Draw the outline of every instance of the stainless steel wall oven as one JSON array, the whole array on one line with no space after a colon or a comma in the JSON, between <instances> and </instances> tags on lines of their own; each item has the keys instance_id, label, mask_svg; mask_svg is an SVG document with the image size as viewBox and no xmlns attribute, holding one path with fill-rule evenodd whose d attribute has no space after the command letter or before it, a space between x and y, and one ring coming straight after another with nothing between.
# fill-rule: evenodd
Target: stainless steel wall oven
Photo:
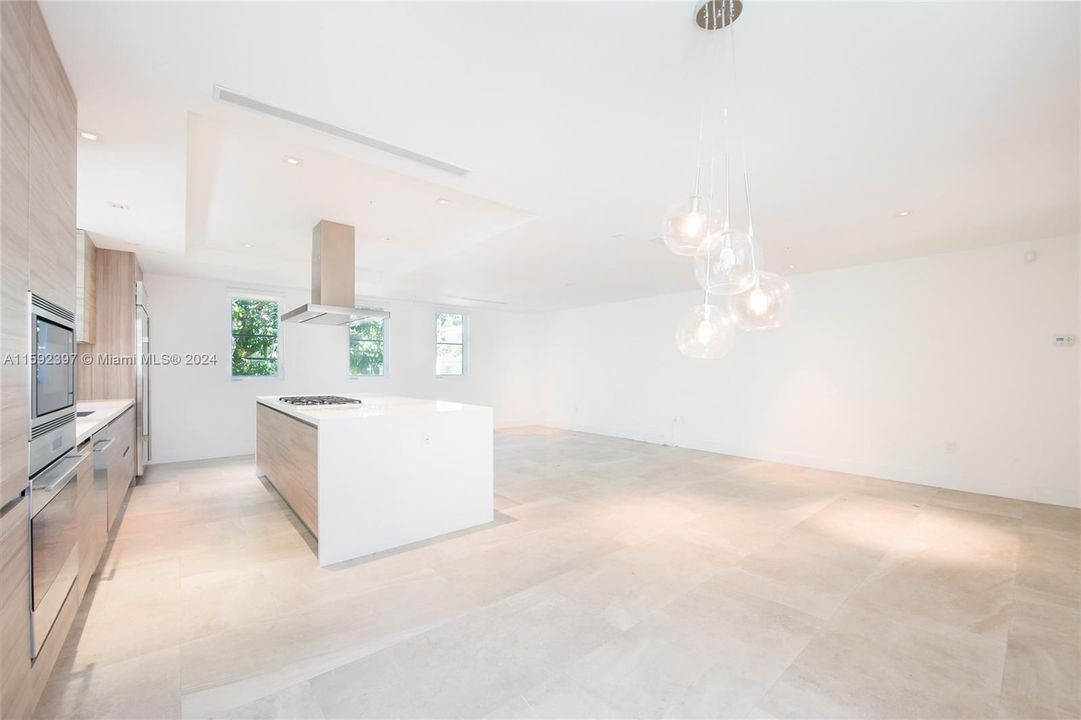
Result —
<instances>
[{"instance_id":1,"label":"stainless steel wall oven","mask_svg":"<svg viewBox=\"0 0 1081 720\"><path fill-rule=\"evenodd\" d=\"M31 375L30 390L30 427L29 473L31 477L71 450L75 439L75 383L76 365L74 313L31 293L29 366Z\"/></svg>"},{"instance_id":2,"label":"stainless steel wall oven","mask_svg":"<svg viewBox=\"0 0 1081 720\"><path fill-rule=\"evenodd\" d=\"M31 604L31 658L37 656L66 598L74 585L78 572L78 556L77 547L79 531L76 509L77 487L77 472L84 456L72 454L62 457L32 479L28 489L29 498L30 558L32 591Z\"/></svg>"},{"instance_id":3,"label":"stainless steel wall oven","mask_svg":"<svg viewBox=\"0 0 1081 720\"><path fill-rule=\"evenodd\" d=\"M28 446L28 485L25 493L28 497L31 591L30 601L31 639L30 656L36 657L76 579L78 568L78 526L76 514L77 474L82 457L75 454L76 353L74 313L32 293L30 297L28 368L30 375L30 438Z\"/></svg>"}]
</instances>

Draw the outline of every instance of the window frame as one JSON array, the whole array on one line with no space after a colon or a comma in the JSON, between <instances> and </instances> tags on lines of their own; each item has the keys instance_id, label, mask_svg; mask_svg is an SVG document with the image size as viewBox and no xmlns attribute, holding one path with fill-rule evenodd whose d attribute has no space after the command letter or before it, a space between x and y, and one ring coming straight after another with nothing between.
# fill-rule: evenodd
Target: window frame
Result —
<instances>
[{"instance_id":1,"label":"window frame","mask_svg":"<svg viewBox=\"0 0 1081 720\"><path fill-rule=\"evenodd\" d=\"M284 360L281 312L284 297L277 294L258 291L239 289L229 289L226 294L226 323L228 343L228 351L226 355L228 359L227 368L228 375L231 381L280 380L284 378ZM238 376L233 373L232 364L234 338L232 316L232 305L235 300L258 300L275 302L277 306L277 372L273 375L244 375Z\"/></svg>"},{"instance_id":2,"label":"window frame","mask_svg":"<svg viewBox=\"0 0 1081 720\"><path fill-rule=\"evenodd\" d=\"M435 354L433 371L436 378L462 378L468 375L469 369L469 350L470 340L469 335L470 325L469 314L460 308L437 308L433 316L433 336ZM462 367L460 373L438 373L438 349L440 345L457 345L457 343L439 343L439 315L456 315L462 317Z\"/></svg>"},{"instance_id":3,"label":"window frame","mask_svg":"<svg viewBox=\"0 0 1081 720\"><path fill-rule=\"evenodd\" d=\"M387 378L390 374L390 360L391 356L390 343L390 317L380 318L383 324L383 337L382 341L383 349L383 373L376 375L353 374L350 361L350 354L352 345L351 332L351 325L347 326L347 378L358 380ZM366 308L369 309L378 309L376 308Z\"/></svg>"}]
</instances>

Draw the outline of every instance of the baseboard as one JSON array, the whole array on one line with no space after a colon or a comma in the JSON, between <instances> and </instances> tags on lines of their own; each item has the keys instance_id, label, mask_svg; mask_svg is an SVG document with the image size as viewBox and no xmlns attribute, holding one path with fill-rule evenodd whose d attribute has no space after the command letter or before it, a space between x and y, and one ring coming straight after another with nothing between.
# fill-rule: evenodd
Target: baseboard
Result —
<instances>
[{"instance_id":1,"label":"baseboard","mask_svg":"<svg viewBox=\"0 0 1081 720\"><path fill-rule=\"evenodd\" d=\"M546 426L574 432L579 432L728 455L757 460L795 465L810 468L925 486L1037 503L1057 505L1063 507L1081 507L1077 504L1057 502L1053 499L1033 496L1002 495L974 490L960 475L938 472L925 468L879 463L869 463L847 459L808 455L758 447L739 447L716 443L678 443L660 433L614 428L605 428L583 424L575 425L547 422Z\"/></svg>"}]
</instances>

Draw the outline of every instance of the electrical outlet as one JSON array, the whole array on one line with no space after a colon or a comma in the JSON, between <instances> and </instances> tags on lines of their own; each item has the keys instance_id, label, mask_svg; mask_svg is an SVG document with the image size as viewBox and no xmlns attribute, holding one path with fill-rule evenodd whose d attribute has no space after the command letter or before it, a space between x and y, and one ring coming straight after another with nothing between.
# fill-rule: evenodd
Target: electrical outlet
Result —
<instances>
[{"instance_id":1,"label":"electrical outlet","mask_svg":"<svg viewBox=\"0 0 1081 720\"><path fill-rule=\"evenodd\" d=\"M1054 338L1054 345L1062 347L1072 347L1075 343L1075 336L1062 334L1064 335L1056 335Z\"/></svg>"}]
</instances>

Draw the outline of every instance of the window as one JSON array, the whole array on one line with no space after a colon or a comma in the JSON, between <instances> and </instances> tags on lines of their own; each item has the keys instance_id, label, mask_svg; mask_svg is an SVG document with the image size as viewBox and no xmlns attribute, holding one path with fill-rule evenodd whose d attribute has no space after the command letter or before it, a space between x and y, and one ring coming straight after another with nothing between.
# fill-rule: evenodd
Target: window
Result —
<instances>
[{"instance_id":1,"label":"window","mask_svg":"<svg viewBox=\"0 0 1081 720\"><path fill-rule=\"evenodd\" d=\"M264 297L253 297L235 296L230 298L231 308L231 368L233 378L262 377L277 377L279 373L279 344L280 324L279 305L277 300Z\"/></svg>"},{"instance_id":2,"label":"window","mask_svg":"<svg viewBox=\"0 0 1081 720\"><path fill-rule=\"evenodd\" d=\"M383 376L386 372L386 328L387 320L383 318L364 318L351 324L349 328L349 370L351 376Z\"/></svg>"},{"instance_id":3,"label":"window","mask_svg":"<svg viewBox=\"0 0 1081 720\"><path fill-rule=\"evenodd\" d=\"M443 376L463 375L465 371L465 323L465 316L461 314L447 313L438 313L436 317L436 376Z\"/></svg>"}]
</instances>

